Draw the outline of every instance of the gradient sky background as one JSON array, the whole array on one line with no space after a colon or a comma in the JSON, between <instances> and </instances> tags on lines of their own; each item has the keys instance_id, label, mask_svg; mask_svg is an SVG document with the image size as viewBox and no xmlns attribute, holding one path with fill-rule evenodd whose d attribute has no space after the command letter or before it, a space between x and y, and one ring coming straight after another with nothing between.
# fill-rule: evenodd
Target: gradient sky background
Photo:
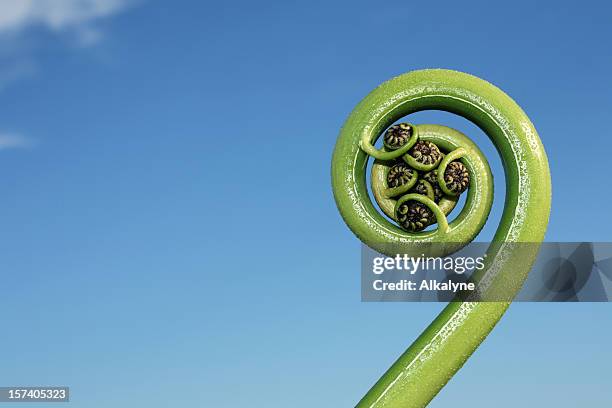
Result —
<instances>
[{"instance_id":1,"label":"gradient sky background","mask_svg":"<svg viewBox=\"0 0 612 408\"><path fill-rule=\"evenodd\" d=\"M612 147L608 123L612 101L612 8L603 2L557 2L547 6L528 1L493 2L249 2L155 1L8 1L0 4L0 217L3 329L0 338L0 385L70 385L73 407L352 407L443 306L439 304L375 304L359 302L359 244L338 215L330 187L330 159L338 130L355 104L380 82L414 68L443 67L469 72L491 81L517 100L535 123L550 157L554 194L548 241L610 241L608 154ZM511 407L609 407L612 403L609 375L612 358L611 304L514 304L494 332L430 406ZM475 138L492 161L497 191L493 215L479 239L492 237L503 202L503 179L496 153L475 127L443 113L422 113L414 119L456 126Z\"/></svg>"}]
</instances>

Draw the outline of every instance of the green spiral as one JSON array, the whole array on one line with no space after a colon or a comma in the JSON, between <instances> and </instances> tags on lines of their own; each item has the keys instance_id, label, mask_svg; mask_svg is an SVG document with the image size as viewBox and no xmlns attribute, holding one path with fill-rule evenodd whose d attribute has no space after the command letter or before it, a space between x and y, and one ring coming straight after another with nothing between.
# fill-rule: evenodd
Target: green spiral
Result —
<instances>
[{"instance_id":1,"label":"green spiral","mask_svg":"<svg viewBox=\"0 0 612 408\"><path fill-rule=\"evenodd\" d=\"M334 195L339 211L349 227L362 242L379 252L388 253L389 245L406 253L420 253L431 243L429 256L440 256L454 252L474 239L486 222L493 198L492 178L486 160L478 148L464 135L447 127L432 125L413 125L391 136L382 149L377 151L374 145L385 129L404 116L423 110L442 110L457 114L475 123L489 136L500 154L506 177L506 194L503 215L487 254L485 266L475 277L479 292L499 295L497 302L453 301L445 308L359 402L358 407L425 407L470 356L498 322L528 275L545 234L550 211L551 185L547 157L533 124L517 104L500 89L477 77L451 70L420 70L402 75L382 84L361 101L348 118L339 135L332 158L332 182ZM404 177L403 182L413 183L404 191L391 191L395 187L387 186L389 167L401 160L420 173L419 178L440 189L432 200L427 188L415 191L416 177ZM405 213L415 209L416 202L424 205L429 211L419 207L417 213L436 225L434 229L416 232L407 230L396 224L399 207ZM419 140L432 142L443 150L442 157L427 158L417 165L410 159L419 160L424 154L411 154ZM448 223L445 216L455 207L457 196L468 182L466 205L453 221ZM379 213L369 197L365 174L369 156L376 159L372 167L372 192L383 214ZM517 250L513 243L536 243ZM411 220L419 218L410 212Z\"/></svg>"}]
</instances>

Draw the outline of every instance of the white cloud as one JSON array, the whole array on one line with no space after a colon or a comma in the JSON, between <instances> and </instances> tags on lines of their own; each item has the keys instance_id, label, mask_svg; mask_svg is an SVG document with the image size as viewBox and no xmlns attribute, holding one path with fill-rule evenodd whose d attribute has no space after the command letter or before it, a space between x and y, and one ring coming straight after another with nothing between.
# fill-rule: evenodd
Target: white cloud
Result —
<instances>
[{"instance_id":1,"label":"white cloud","mask_svg":"<svg viewBox=\"0 0 612 408\"><path fill-rule=\"evenodd\" d=\"M0 91L9 85L21 79L31 76L39 71L36 55L40 40L40 36L30 34L36 33L32 28L41 28L49 33L61 35L67 34L69 38L73 39L72 44L81 47L88 47L100 42L103 38L103 32L100 28L100 20L118 13L143 0L0 0Z\"/></svg>"},{"instance_id":2,"label":"white cloud","mask_svg":"<svg viewBox=\"0 0 612 408\"><path fill-rule=\"evenodd\" d=\"M99 27L99 21L122 11L127 7L142 0L0 0L0 91L12 83L34 74L39 71L36 55L38 37L29 35L32 28L41 28L51 33L62 34L66 33L76 39L76 44L82 47L90 46L99 42L103 37L103 33ZM36 143L33 139L17 134L0 132L0 150L34 147Z\"/></svg>"},{"instance_id":3,"label":"white cloud","mask_svg":"<svg viewBox=\"0 0 612 408\"><path fill-rule=\"evenodd\" d=\"M133 1L129 0L0 0L0 35L10 35L22 32L33 26L41 26L53 32L70 31L74 32L82 45L89 45L98 41L102 34L95 26L97 20L110 16L125 9Z\"/></svg>"},{"instance_id":4,"label":"white cloud","mask_svg":"<svg viewBox=\"0 0 612 408\"><path fill-rule=\"evenodd\" d=\"M91 22L96 19L114 14L124 8L129 3L125 0L1 0L0 5L0 31L17 30L24 29L31 25L40 24L50 29L55 30L78 27Z\"/></svg>"},{"instance_id":5,"label":"white cloud","mask_svg":"<svg viewBox=\"0 0 612 408\"><path fill-rule=\"evenodd\" d=\"M34 147L35 144L33 140L22 135L17 134L5 133L0 133L0 150L12 149L21 148L29 148Z\"/></svg>"}]
</instances>

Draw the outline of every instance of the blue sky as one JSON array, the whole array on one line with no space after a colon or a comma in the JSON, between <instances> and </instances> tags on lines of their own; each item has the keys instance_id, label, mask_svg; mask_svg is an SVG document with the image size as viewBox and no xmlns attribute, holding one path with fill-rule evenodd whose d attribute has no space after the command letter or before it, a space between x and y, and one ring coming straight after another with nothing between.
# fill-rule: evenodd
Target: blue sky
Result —
<instances>
[{"instance_id":1,"label":"blue sky","mask_svg":"<svg viewBox=\"0 0 612 408\"><path fill-rule=\"evenodd\" d=\"M548 152L553 178L553 205L548 241L611 241L606 151L612 149L608 121L612 99L611 11L603 2L558 2L547 6L521 0L503 5L486 2L251 2L56 0L10 1L0 4L0 202L4 325L0 385L70 385L73 407L193 406L212 407L351 407L444 305L432 304L368 304L359 302L359 243L343 223L334 205L330 184L330 158L339 128L355 104L380 82L411 69L441 67L467 71L495 83L516 99L532 118ZM471 407L556 406L611 406L608 377L611 352L610 304L516 304L469 362L430 406L442 407L468 400ZM493 149L475 127L443 113L421 113L415 122L435 121L462 129L480 143L493 164L497 191L492 216L480 238L492 237L503 202L503 177Z\"/></svg>"}]
</instances>

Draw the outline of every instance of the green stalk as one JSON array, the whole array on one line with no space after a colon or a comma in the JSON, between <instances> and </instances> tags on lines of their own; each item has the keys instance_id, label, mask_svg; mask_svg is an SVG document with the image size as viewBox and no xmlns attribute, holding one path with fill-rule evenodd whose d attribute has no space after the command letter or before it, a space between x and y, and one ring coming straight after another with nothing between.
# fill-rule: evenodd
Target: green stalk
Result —
<instances>
[{"instance_id":1,"label":"green stalk","mask_svg":"<svg viewBox=\"0 0 612 408\"><path fill-rule=\"evenodd\" d=\"M422 70L404 74L380 85L357 106L344 125L338 138L332 160L332 184L337 205L344 220L357 237L370 247L384 253L389 244L409 252L422 249L421 243L449 242L448 251L452 251L473 240L486 221L488 213L486 197L468 197L465 210L449 225L448 232L432 231L409 233L394 225L378 212L369 198L365 177L368 156L360 147L360 141L367 146L373 146L383 130L403 116L422 110L443 110L463 116L477 125L488 135L500 153L506 176L506 197L503 215L488 253L486 266L477 277L483 293L503 295L504 302L451 302L400 357L363 398L356 407L405 408L426 406L465 362L498 322L528 275L538 251L538 245L525 246L520 252L508 242L539 243L543 240L550 212L551 186L547 157L534 126L518 105L502 91L484 80L467 74L448 70Z\"/></svg>"}]
</instances>

